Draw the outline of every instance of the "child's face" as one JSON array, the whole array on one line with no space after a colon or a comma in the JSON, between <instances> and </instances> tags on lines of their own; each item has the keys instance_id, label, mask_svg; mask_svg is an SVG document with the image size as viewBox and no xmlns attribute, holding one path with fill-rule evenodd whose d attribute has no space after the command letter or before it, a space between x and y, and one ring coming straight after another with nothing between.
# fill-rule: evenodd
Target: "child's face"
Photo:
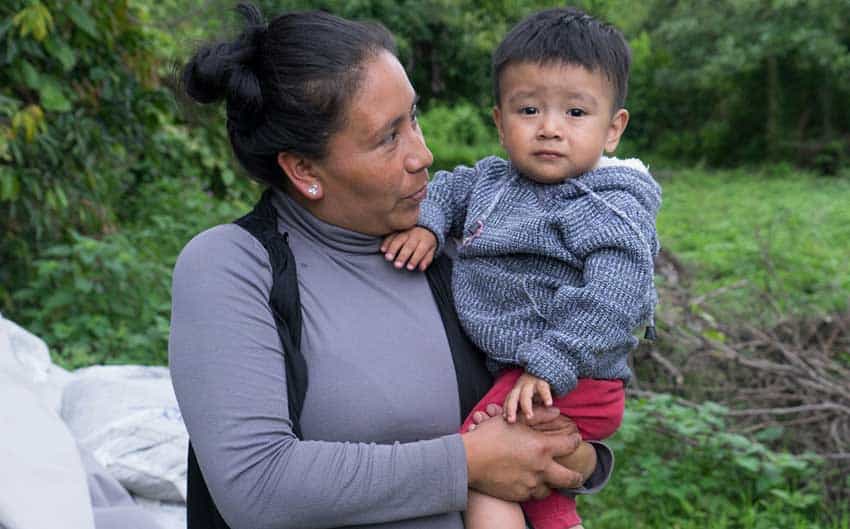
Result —
<instances>
[{"instance_id":1,"label":"child's face","mask_svg":"<svg viewBox=\"0 0 850 529\"><path fill-rule=\"evenodd\" d=\"M501 142L507 151L511 161L524 176L540 183L558 183L585 173L596 165L603 152L613 152L628 121L628 112L624 109L613 110L613 90L605 74L600 71L592 72L579 65L561 64L542 65L535 63L523 62L506 66L501 73L501 89L500 100L492 112Z\"/></svg>"}]
</instances>

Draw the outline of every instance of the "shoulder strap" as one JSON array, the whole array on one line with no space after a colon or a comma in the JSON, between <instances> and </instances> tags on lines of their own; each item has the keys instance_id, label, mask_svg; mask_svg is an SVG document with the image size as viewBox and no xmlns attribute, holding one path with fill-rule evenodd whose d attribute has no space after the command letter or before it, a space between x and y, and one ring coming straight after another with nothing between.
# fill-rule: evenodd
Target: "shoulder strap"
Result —
<instances>
[{"instance_id":1,"label":"shoulder strap","mask_svg":"<svg viewBox=\"0 0 850 529\"><path fill-rule=\"evenodd\" d=\"M286 368L288 407L293 432L298 438L302 438L299 420L308 383L308 376L306 364L300 349L302 318L296 266L295 260L288 245L288 235L279 233L277 222L277 214L271 201L272 191L267 189L253 211L234 222L250 233L262 244L269 254L273 282L269 297L269 304L273 314L283 349Z\"/></svg>"},{"instance_id":2,"label":"shoulder strap","mask_svg":"<svg viewBox=\"0 0 850 529\"><path fill-rule=\"evenodd\" d=\"M461 423L492 386L492 376L485 367L485 356L469 339L461 327L455 308L451 285L453 261L444 254L434 261L425 273L442 319L452 355L459 393L460 409L460 417Z\"/></svg>"},{"instance_id":3,"label":"shoulder strap","mask_svg":"<svg viewBox=\"0 0 850 529\"><path fill-rule=\"evenodd\" d=\"M266 190L252 211L234 222L255 237L268 251L273 280L269 301L283 349L286 369L288 408L293 432L297 437L302 438L299 419L307 386L307 369L300 347L302 322L295 261L288 244L287 236L278 232L276 211L271 203L271 190ZM187 528L192 529L230 529L220 514L209 492L190 441L188 452L187 481Z\"/></svg>"}]
</instances>

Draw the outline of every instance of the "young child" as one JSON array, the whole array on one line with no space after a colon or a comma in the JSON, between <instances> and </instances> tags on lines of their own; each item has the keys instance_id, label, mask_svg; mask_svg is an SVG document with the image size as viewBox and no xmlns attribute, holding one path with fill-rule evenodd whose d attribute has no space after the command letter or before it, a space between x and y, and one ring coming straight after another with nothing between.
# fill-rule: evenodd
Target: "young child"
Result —
<instances>
[{"instance_id":1,"label":"young child","mask_svg":"<svg viewBox=\"0 0 850 529\"><path fill-rule=\"evenodd\" d=\"M630 60L629 48L619 31L575 9L551 9L531 15L511 30L493 54L494 105L493 118L509 160L489 156L474 165L436 173L421 208L419 227L388 236L381 249L397 268L424 270L450 237L460 240L453 272L453 287L458 313L467 333L488 356L489 366L499 377L476 411L491 403L503 404L506 420L514 423L518 409L530 418L533 400L556 406L576 423L584 440L574 455L559 461L589 477L596 465L596 451L586 440L599 440L612 434L621 423L624 401L623 383L631 376L626 357L638 341L631 332L642 323L651 322L656 296L653 284L653 259L659 250L654 221L661 201L660 188L640 161L603 158L603 151L614 152L630 117L624 106ZM526 525L517 505L470 491L466 528L522 528ZM535 529L580 527L573 497L555 492L547 498L522 504Z\"/></svg>"}]
</instances>

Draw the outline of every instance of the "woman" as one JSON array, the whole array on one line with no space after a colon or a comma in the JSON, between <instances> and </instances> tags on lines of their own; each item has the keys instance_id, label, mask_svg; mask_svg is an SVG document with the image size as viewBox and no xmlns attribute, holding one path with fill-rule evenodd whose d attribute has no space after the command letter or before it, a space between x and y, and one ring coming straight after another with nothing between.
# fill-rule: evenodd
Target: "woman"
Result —
<instances>
[{"instance_id":1,"label":"woman","mask_svg":"<svg viewBox=\"0 0 850 529\"><path fill-rule=\"evenodd\" d=\"M221 225L196 236L181 253L174 274L170 362L175 389L204 480L190 483L190 527L193 521L193 494L208 493L224 520L232 528L339 527L344 526L461 529L468 487L509 500L546 496L551 488L578 487L579 475L554 463L553 457L570 453L579 441L567 420L548 411L537 414L537 431L494 418L463 436L456 433L462 413L451 332L424 275L399 271L386 264L379 250L382 235L415 225L432 158L416 122L416 95L393 52L392 37L379 25L356 23L318 12L281 15L266 26L256 8L239 5L249 24L238 40L201 49L183 69L187 94L202 104L226 99L228 132L236 157L251 175L271 188L265 199L297 265L297 288L288 293L300 304L300 351L310 377L299 413L291 415L291 394L287 393L287 364L294 350L276 324L272 289L282 278L273 279L269 251L240 224Z\"/></svg>"}]
</instances>

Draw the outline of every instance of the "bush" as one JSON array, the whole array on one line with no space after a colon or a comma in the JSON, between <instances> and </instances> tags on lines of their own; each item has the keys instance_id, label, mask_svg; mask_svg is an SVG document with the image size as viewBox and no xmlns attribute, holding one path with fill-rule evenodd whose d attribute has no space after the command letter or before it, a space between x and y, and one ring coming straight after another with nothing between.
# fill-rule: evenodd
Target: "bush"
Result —
<instances>
[{"instance_id":1,"label":"bush","mask_svg":"<svg viewBox=\"0 0 850 529\"><path fill-rule=\"evenodd\" d=\"M594 528L708 528L841 527L841 511L831 519L824 508L821 484L817 478L823 468L821 460L809 455L797 456L768 449L760 442L729 431L724 418L727 409L708 401L695 408L679 404L670 396L660 395L652 398L628 401L627 410L621 430L609 441L617 456L617 467L612 480L600 495L583 498L581 511Z\"/></svg>"},{"instance_id":2,"label":"bush","mask_svg":"<svg viewBox=\"0 0 850 529\"><path fill-rule=\"evenodd\" d=\"M196 233L215 224L232 220L248 210L248 203L236 201L228 203L215 200L195 181L161 180L143 187L128 207L139 214L132 225L98 239L73 232L70 242L51 245L33 264L32 281L13 296L20 305L20 321L48 343L56 361L69 368L106 363L167 364L167 343L170 314L170 285L171 271L180 249Z\"/></svg>"},{"instance_id":3,"label":"bush","mask_svg":"<svg viewBox=\"0 0 850 529\"><path fill-rule=\"evenodd\" d=\"M481 158L492 155L506 156L499 143L495 127L486 112L466 103L451 106L437 105L420 115L420 124L428 144L435 157L433 168L449 170L458 165L471 165Z\"/></svg>"}]
</instances>

